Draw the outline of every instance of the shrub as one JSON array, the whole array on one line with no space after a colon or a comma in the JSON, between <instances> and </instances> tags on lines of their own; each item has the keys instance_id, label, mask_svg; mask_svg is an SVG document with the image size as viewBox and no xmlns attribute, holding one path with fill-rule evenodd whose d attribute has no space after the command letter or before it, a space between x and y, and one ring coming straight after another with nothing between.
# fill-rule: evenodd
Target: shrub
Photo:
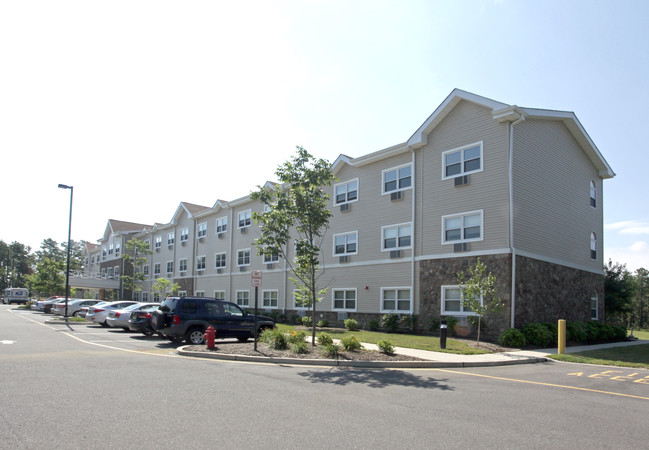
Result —
<instances>
[{"instance_id":1,"label":"shrub","mask_svg":"<svg viewBox=\"0 0 649 450\"><path fill-rule=\"evenodd\" d=\"M499 339L499 344L506 347L518 348L522 348L526 346L526 341L525 337L521 331L514 328L510 328L502 333Z\"/></svg>"},{"instance_id":2,"label":"shrub","mask_svg":"<svg viewBox=\"0 0 649 450\"><path fill-rule=\"evenodd\" d=\"M379 329L379 321L375 319L371 319L368 323L368 329L371 331L375 331Z\"/></svg>"},{"instance_id":3,"label":"shrub","mask_svg":"<svg viewBox=\"0 0 649 450\"><path fill-rule=\"evenodd\" d=\"M441 323L440 322L439 318L435 317L430 317L427 323L428 327L428 331L431 333L435 333L439 332Z\"/></svg>"},{"instance_id":4,"label":"shrub","mask_svg":"<svg viewBox=\"0 0 649 450\"><path fill-rule=\"evenodd\" d=\"M341 348L339 345L331 343L324 346L323 346L321 351L324 356L331 358L338 358Z\"/></svg>"},{"instance_id":5,"label":"shrub","mask_svg":"<svg viewBox=\"0 0 649 450\"><path fill-rule=\"evenodd\" d=\"M581 343L586 342L587 338L587 332L586 323L580 322L568 321L566 324L566 338L568 342Z\"/></svg>"},{"instance_id":6,"label":"shrub","mask_svg":"<svg viewBox=\"0 0 649 450\"><path fill-rule=\"evenodd\" d=\"M295 314L292 314L289 322L297 325L301 325L302 323L301 318L299 315Z\"/></svg>"},{"instance_id":7,"label":"shrub","mask_svg":"<svg viewBox=\"0 0 649 450\"><path fill-rule=\"evenodd\" d=\"M627 330L625 326L612 326L613 332L613 339L616 340L625 340L627 336Z\"/></svg>"},{"instance_id":8,"label":"shrub","mask_svg":"<svg viewBox=\"0 0 649 450\"><path fill-rule=\"evenodd\" d=\"M525 337L527 344L538 347L547 347L552 340L552 336L546 327L539 323L531 323L523 326L521 330Z\"/></svg>"},{"instance_id":9,"label":"shrub","mask_svg":"<svg viewBox=\"0 0 649 450\"><path fill-rule=\"evenodd\" d=\"M319 327L327 327L329 326L329 322L326 320L321 320L316 324L318 328Z\"/></svg>"},{"instance_id":10,"label":"shrub","mask_svg":"<svg viewBox=\"0 0 649 450\"><path fill-rule=\"evenodd\" d=\"M558 324L556 323L551 323L547 322L549 323L543 323L542 325L547 329L550 334L551 338L549 345L553 345L556 346L558 342Z\"/></svg>"},{"instance_id":11,"label":"shrub","mask_svg":"<svg viewBox=\"0 0 649 450\"><path fill-rule=\"evenodd\" d=\"M346 329L350 331L356 331L358 327L358 322L354 319L350 318L343 321Z\"/></svg>"},{"instance_id":12,"label":"shrub","mask_svg":"<svg viewBox=\"0 0 649 450\"><path fill-rule=\"evenodd\" d=\"M392 343L390 341L386 340L380 340L376 343L378 347L381 352L389 355L394 353L394 347Z\"/></svg>"},{"instance_id":13,"label":"shrub","mask_svg":"<svg viewBox=\"0 0 649 450\"><path fill-rule=\"evenodd\" d=\"M457 335L456 334L456 327L458 323L458 319L452 316L447 316L443 318L446 320L447 326L447 334L453 336Z\"/></svg>"},{"instance_id":14,"label":"shrub","mask_svg":"<svg viewBox=\"0 0 649 450\"><path fill-rule=\"evenodd\" d=\"M381 318L381 327L385 329L390 332L394 332L398 328L399 320L399 315L390 313L388 314L384 314Z\"/></svg>"},{"instance_id":15,"label":"shrub","mask_svg":"<svg viewBox=\"0 0 649 450\"><path fill-rule=\"evenodd\" d=\"M293 330L293 331L289 332L287 336L288 336L288 342L291 344L295 344L301 342L305 342L306 334L306 332L302 330L297 331Z\"/></svg>"},{"instance_id":16,"label":"shrub","mask_svg":"<svg viewBox=\"0 0 649 450\"><path fill-rule=\"evenodd\" d=\"M415 330L417 323L418 319L416 315L403 315L400 320L401 324L406 331L412 332Z\"/></svg>"},{"instance_id":17,"label":"shrub","mask_svg":"<svg viewBox=\"0 0 649 450\"><path fill-rule=\"evenodd\" d=\"M333 340L329 334L325 333L320 333L317 337L316 339L317 343L321 346L325 346L333 344Z\"/></svg>"},{"instance_id":18,"label":"shrub","mask_svg":"<svg viewBox=\"0 0 649 450\"><path fill-rule=\"evenodd\" d=\"M301 318L301 324L306 327L310 327L312 324L312 317L310 316L305 316Z\"/></svg>"},{"instance_id":19,"label":"shrub","mask_svg":"<svg viewBox=\"0 0 649 450\"><path fill-rule=\"evenodd\" d=\"M349 337L344 337L341 341L343 347L345 351L357 351L363 348L362 345L355 336L347 336Z\"/></svg>"},{"instance_id":20,"label":"shrub","mask_svg":"<svg viewBox=\"0 0 649 450\"><path fill-rule=\"evenodd\" d=\"M270 348L278 350L285 350L289 348L288 341L288 336L284 333L276 329L266 330L262 335L262 341L267 343Z\"/></svg>"},{"instance_id":21,"label":"shrub","mask_svg":"<svg viewBox=\"0 0 649 450\"><path fill-rule=\"evenodd\" d=\"M310 346L307 342L303 340L304 341L293 343L291 349L294 353L299 354L306 354L310 352Z\"/></svg>"}]
</instances>

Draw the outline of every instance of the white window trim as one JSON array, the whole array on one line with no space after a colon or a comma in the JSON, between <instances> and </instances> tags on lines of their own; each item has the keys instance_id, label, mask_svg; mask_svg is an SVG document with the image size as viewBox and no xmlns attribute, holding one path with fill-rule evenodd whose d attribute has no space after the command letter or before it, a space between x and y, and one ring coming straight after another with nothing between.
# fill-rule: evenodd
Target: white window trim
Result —
<instances>
[{"instance_id":1,"label":"white window trim","mask_svg":"<svg viewBox=\"0 0 649 450\"><path fill-rule=\"evenodd\" d=\"M381 179L381 185L382 195L390 194L396 192L400 192L412 189L414 182L413 163L407 163L401 165L382 170ZM398 170L408 166L412 167L411 168L411 173L410 177L411 179L410 186L403 188L398 187L399 181L398 174ZM385 189L385 173L395 170L397 171L397 188L393 190L387 191Z\"/></svg>"},{"instance_id":2,"label":"white window trim","mask_svg":"<svg viewBox=\"0 0 649 450\"><path fill-rule=\"evenodd\" d=\"M252 226L252 211L253 210L250 209L239 212L237 215L237 229L247 228ZM244 216L244 220L245 222L248 218L247 216L249 215L250 224L242 226L240 226L241 218L242 213Z\"/></svg>"},{"instance_id":3,"label":"white window trim","mask_svg":"<svg viewBox=\"0 0 649 450\"><path fill-rule=\"evenodd\" d=\"M295 310L298 310L307 311L311 310L311 307L303 306L298 306L296 302L297 298L296 297L296 293L299 291L296 289L294 290L293 291L293 306Z\"/></svg>"},{"instance_id":4,"label":"white window trim","mask_svg":"<svg viewBox=\"0 0 649 450\"><path fill-rule=\"evenodd\" d=\"M476 242L484 240L484 210L476 210L472 211L446 215L442 216L441 221L442 243L444 245L461 243ZM480 214L480 238L465 239L463 238L456 240L446 241L446 235L445 220L449 218L461 217L470 216L476 214ZM465 229L462 227L462 231Z\"/></svg>"},{"instance_id":5,"label":"white window trim","mask_svg":"<svg viewBox=\"0 0 649 450\"><path fill-rule=\"evenodd\" d=\"M356 312L358 308L358 292L356 288L337 288L332 290L332 295L331 299L332 311L352 312ZM355 296L355 306L353 309L345 308L335 308L335 293L338 291L346 292L349 291L353 291Z\"/></svg>"},{"instance_id":6,"label":"white window trim","mask_svg":"<svg viewBox=\"0 0 649 450\"><path fill-rule=\"evenodd\" d=\"M278 254L266 255L264 253L263 258L264 265L265 264L271 264L278 263L279 261L279 256Z\"/></svg>"},{"instance_id":7,"label":"white window trim","mask_svg":"<svg viewBox=\"0 0 649 450\"><path fill-rule=\"evenodd\" d=\"M151 275L149 274L151 273L149 264L146 264L142 266L142 270L144 275L147 276Z\"/></svg>"},{"instance_id":8,"label":"white window trim","mask_svg":"<svg viewBox=\"0 0 649 450\"><path fill-rule=\"evenodd\" d=\"M381 287L380 306L380 312L383 313L408 314L413 314L413 289L409 286L401 286L399 287ZM406 290L410 291L410 300L409 298L410 307L408 311L398 310L399 309L392 310L384 309L383 305L384 303L384 292L388 290L394 290L398 291L402 290ZM398 303L398 294L395 300L395 309Z\"/></svg>"},{"instance_id":9,"label":"white window trim","mask_svg":"<svg viewBox=\"0 0 649 450\"><path fill-rule=\"evenodd\" d=\"M399 250L411 249L413 244L413 234L412 236L413 231L412 222L407 222L403 223L383 226L381 228L381 251L384 252ZM398 246L398 228L405 225L410 225L410 245L402 247ZM397 247L385 248L384 243L385 243L384 234L385 229L391 228L397 228Z\"/></svg>"},{"instance_id":10,"label":"white window trim","mask_svg":"<svg viewBox=\"0 0 649 450\"><path fill-rule=\"evenodd\" d=\"M219 299L225 300L225 291L223 290L214 290L214 298ZM217 295L219 294L222 294L222 296Z\"/></svg>"},{"instance_id":11,"label":"white window trim","mask_svg":"<svg viewBox=\"0 0 649 450\"><path fill-rule=\"evenodd\" d=\"M234 303L238 306L242 308L249 308L250 306L250 290L237 290L235 293L235 301ZM247 305L245 305L239 304L239 293L247 293L247 301L248 301Z\"/></svg>"},{"instance_id":12,"label":"white window trim","mask_svg":"<svg viewBox=\"0 0 649 450\"><path fill-rule=\"evenodd\" d=\"M335 206L352 203L357 202L359 198L359 193L360 187L359 178L354 178L340 183L334 184L333 192L334 202ZM343 185L346 186L346 198L345 201L339 202L337 201L336 188ZM347 185L352 182L356 182L356 198L352 200L347 200L347 196L349 192Z\"/></svg>"},{"instance_id":13,"label":"white window trim","mask_svg":"<svg viewBox=\"0 0 649 450\"><path fill-rule=\"evenodd\" d=\"M590 307L591 313L591 320L599 320L599 315L598 311L599 307L599 300L598 296L596 292L592 293L594 294L590 299L591 303ZM595 317L592 316L593 310L595 313ZM593 308L593 302L595 302L595 308Z\"/></svg>"},{"instance_id":14,"label":"white window trim","mask_svg":"<svg viewBox=\"0 0 649 450\"><path fill-rule=\"evenodd\" d=\"M237 252L237 266L239 267L250 266L251 264L252 259L251 250L250 248L247 248L243 249L238 249ZM247 251L248 253L248 257L249 261L248 263L240 264L239 263L239 256L240 252L244 252Z\"/></svg>"},{"instance_id":15,"label":"white window trim","mask_svg":"<svg viewBox=\"0 0 649 450\"><path fill-rule=\"evenodd\" d=\"M180 232L180 241L183 242L187 241L189 238L189 228L182 228Z\"/></svg>"},{"instance_id":16,"label":"white window trim","mask_svg":"<svg viewBox=\"0 0 649 450\"><path fill-rule=\"evenodd\" d=\"M168 233L168 245L173 245L175 242L175 232L170 232L172 233Z\"/></svg>"},{"instance_id":17,"label":"white window trim","mask_svg":"<svg viewBox=\"0 0 649 450\"><path fill-rule=\"evenodd\" d=\"M598 246L597 237L596 233L592 232L590 234L590 259L593 260L597 260L598 254L597 248ZM595 255L595 258L593 258L593 251Z\"/></svg>"},{"instance_id":18,"label":"white window trim","mask_svg":"<svg viewBox=\"0 0 649 450\"><path fill-rule=\"evenodd\" d=\"M203 222L203 223L198 224L197 233L197 237L199 238L208 236L207 235L207 228L208 230L207 222Z\"/></svg>"},{"instance_id":19,"label":"white window trim","mask_svg":"<svg viewBox=\"0 0 649 450\"><path fill-rule=\"evenodd\" d=\"M461 290L462 286L460 285L442 285L441 288L441 301L440 310L442 315L455 316L474 316L477 314L472 311L464 311L463 298L463 294ZM445 311L445 294L447 289L460 289L460 305L461 311ZM485 302L481 296L481 303Z\"/></svg>"},{"instance_id":20,"label":"white window trim","mask_svg":"<svg viewBox=\"0 0 649 450\"><path fill-rule=\"evenodd\" d=\"M597 208L597 186L593 180L591 180L589 184L589 188L590 206L595 209ZM594 205L592 204L595 203Z\"/></svg>"},{"instance_id":21,"label":"white window trim","mask_svg":"<svg viewBox=\"0 0 649 450\"><path fill-rule=\"evenodd\" d=\"M161 274L161 263L155 263L154 266L154 275L158 275Z\"/></svg>"},{"instance_id":22,"label":"white window trim","mask_svg":"<svg viewBox=\"0 0 649 450\"><path fill-rule=\"evenodd\" d=\"M275 289L268 289L266 290L262 290L261 301L261 308L266 309L278 309L279 307L279 290ZM268 306L264 305L264 295L266 292L275 293L276 295L276 299L277 305L275 306Z\"/></svg>"},{"instance_id":23,"label":"white window trim","mask_svg":"<svg viewBox=\"0 0 649 450\"><path fill-rule=\"evenodd\" d=\"M188 259L186 258L180 258L178 264L179 272L186 272L188 269ZM184 263L185 268L184 270L182 269L183 263L182 265L183 260L185 264Z\"/></svg>"},{"instance_id":24,"label":"white window trim","mask_svg":"<svg viewBox=\"0 0 649 450\"><path fill-rule=\"evenodd\" d=\"M222 269L226 267L227 267L227 253L225 252L220 252L215 254L215 260L214 258L215 265L214 263L216 269L220 268ZM220 266L217 265L217 258L219 255L223 255L224 265Z\"/></svg>"},{"instance_id":25,"label":"white window trim","mask_svg":"<svg viewBox=\"0 0 649 450\"><path fill-rule=\"evenodd\" d=\"M196 257L196 270L201 272L206 270L207 267L206 262L206 255L200 255ZM202 257L204 264L205 267L203 268L199 268L200 264L199 263L199 259L201 259Z\"/></svg>"},{"instance_id":26,"label":"white window trim","mask_svg":"<svg viewBox=\"0 0 649 450\"><path fill-rule=\"evenodd\" d=\"M459 147L443 152L441 156L442 176L442 180L451 179L470 174L482 172L484 168L483 141L479 141L474 143ZM452 175L450 176L446 176L446 169L445 158L447 154L458 152L462 152L465 150L479 145L480 151L480 168L468 172L464 172L464 159L461 159L461 170L459 174Z\"/></svg>"},{"instance_id":27,"label":"white window trim","mask_svg":"<svg viewBox=\"0 0 649 450\"><path fill-rule=\"evenodd\" d=\"M159 248L161 248L162 240L162 236L159 236L155 238L155 243L154 245L156 249Z\"/></svg>"},{"instance_id":28,"label":"white window trim","mask_svg":"<svg viewBox=\"0 0 649 450\"><path fill-rule=\"evenodd\" d=\"M342 233L338 233L333 235L333 243L332 256L334 257L354 255L358 254L359 243L358 236L358 230ZM356 250L353 252L347 252L347 243L345 243L345 253L336 253L336 237L341 236L346 236L348 235L356 235Z\"/></svg>"},{"instance_id":29,"label":"white window trim","mask_svg":"<svg viewBox=\"0 0 649 450\"><path fill-rule=\"evenodd\" d=\"M224 233L228 231L228 218L227 216L224 216L217 218L215 222L215 231L217 235L220 234ZM220 221L224 221L222 225L218 225ZM225 228L219 231L219 226Z\"/></svg>"},{"instance_id":30,"label":"white window trim","mask_svg":"<svg viewBox=\"0 0 649 450\"><path fill-rule=\"evenodd\" d=\"M169 274L173 274L174 270L173 272L174 267L173 266L174 261L166 261L166 273ZM169 271L169 264L171 264L172 265L172 271Z\"/></svg>"}]
</instances>

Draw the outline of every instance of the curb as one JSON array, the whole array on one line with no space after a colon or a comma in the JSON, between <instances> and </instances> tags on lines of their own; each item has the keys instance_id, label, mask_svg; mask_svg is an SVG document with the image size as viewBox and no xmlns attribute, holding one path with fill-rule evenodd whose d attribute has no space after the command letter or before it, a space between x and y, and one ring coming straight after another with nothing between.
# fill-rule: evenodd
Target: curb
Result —
<instances>
[{"instance_id":1,"label":"curb","mask_svg":"<svg viewBox=\"0 0 649 450\"><path fill-rule=\"evenodd\" d=\"M548 361L547 358L533 357L499 361L451 362L429 361L356 361L324 359L280 358L275 358L256 356L204 352L197 352L184 350L185 346L181 346L176 350L179 355L186 356L231 361L252 362L281 365L306 365L332 367L375 368L399 368L403 369L414 368L450 368L481 367L500 366L524 364L534 364Z\"/></svg>"}]
</instances>

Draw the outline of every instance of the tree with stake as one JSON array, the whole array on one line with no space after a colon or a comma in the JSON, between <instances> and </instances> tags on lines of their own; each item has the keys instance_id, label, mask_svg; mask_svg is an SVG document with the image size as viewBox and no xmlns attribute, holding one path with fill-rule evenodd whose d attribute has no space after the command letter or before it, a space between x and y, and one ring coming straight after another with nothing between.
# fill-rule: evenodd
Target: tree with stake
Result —
<instances>
[{"instance_id":1,"label":"tree with stake","mask_svg":"<svg viewBox=\"0 0 649 450\"><path fill-rule=\"evenodd\" d=\"M171 281L165 278L159 278L152 284L152 290L160 295L162 299L166 298L168 292L173 294L177 294L178 290L180 289L180 285L177 283L171 283Z\"/></svg>"},{"instance_id":2,"label":"tree with stake","mask_svg":"<svg viewBox=\"0 0 649 450\"><path fill-rule=\"evenodd\" d=\"M335 180L330 163L323 159L316 159L303 148L298 146L296 156L279 166L275 173L281 184L270 187L258 187L257 191L251 194L252 200L259 200L267 207L265 213L253 213L253 219L261 226L261 235L255 242L258 254L268 256L282 256L287 262L294 276L291 280L297 287L296 299L303 305L312 309L312 341L315 346L316 321L316 304L327 289L318 287L318 280L322 274L320 266L320 248L332 214L327 205L329 196L323 189ZM288 247L292 239L295 255L292 261L288 256Z\"/></svg>"},{"instance_id":3,"label":"tree with stake","mask_svg":"<svg viewBox=\"0 0 649 450\"><path fill-rule=\"evenodd\" d=\"M496 277L490 272L485 276L486 265L478 258L475 265L469 268L469 278L462 272L457 274L458 280L462 294L462 301L465 311L473 311L478 318L477 344L479 345L481 324L482 317L491 314L497 314L503 309L504 305L501 300L496 294Z\"/></svg>"}]
</instances>

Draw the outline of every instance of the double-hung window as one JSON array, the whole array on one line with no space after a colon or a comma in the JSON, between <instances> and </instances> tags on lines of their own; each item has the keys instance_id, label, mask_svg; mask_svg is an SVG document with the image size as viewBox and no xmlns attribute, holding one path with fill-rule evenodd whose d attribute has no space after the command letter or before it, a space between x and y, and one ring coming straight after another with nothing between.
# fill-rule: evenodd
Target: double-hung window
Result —
<instances>
[{"instance_id":1,"label":"double-hung window","mask_svg":"<svg viewBox=\"0 0 649 450\"><path fill-rule=\"evenodd\" d=\"M453 178L481 171L482 169L482 160L483 146L481 142L450 150L442 153L443 163L443 179Z\"/></svg>"},{"instance_id":2,"label":"double-hung window","mask_svg":"<svg viewBox=\"0 0 649 450\"><path fill-rule=\"evenodd\" d=\"M155 265L154 263L154 275L156 278L159 277L159 276L161 272L161 267L160 263L156 263Z\"/></svg>"},{"instance_id":3,"label":"double-hung window","mask_svg":"<svg viewBox=\"0 0 649 450\"><path fill-rule=\"evenodd\" d=\"M411 292L410 288L405 287L401 288L381 288L381 313L410 313L412 310Z\"/></svg>"},{"instance_id":4,"label":"double-hung window","mask_svg":"<svg viewBox=\"0 0 649 450\"><path fill-rule=\"evenodd\" d=\"M243 228L251 226L251 215L252 211L250 210L245 210L247 211L243 211L238 214L238 228Z\"/></svg>"},{"instance_id":5,"label":"double-hung window","mask_svg":"<svg viewBox=\"0 0 649 450\"><path fill-rule=\"evenodd\" d=\"M262 292L262 307L267 308L278 308L278 290L266 290Z\"/></svg>"},{"instance_id":6,"label":"double-hung window","mask_svg":"<svg viewBox=\"0 0 649 450\"><path fill-rule=\"evenodd\" d=\"M173 245L175 242L175 232L172 232L168 233L168 245Z\"/></svg>"},{"instance_id":7,"label":"double-hung window","mask_svg":"<svg viewBox=\"0 0 649 450\"><path fill-rule=\"evenodd\" d=\"M411 163L406 165L386 170L383 171L383 192L384 194L410 189L412 185L412 167Z\"/></svg>"},{"instance_id":8,"label":"double-hung window","mask_svg":"<svg viewBox=\"0 0 649 450\"><path fill-rule=\"evenodd\" d=\"M237 291L236 294L236 304L239 306L244 307L248 307L249 305L249 291Z\"/></svg>"},{"instance_id":9,"label":"double-hung window","mask_svg":"<svg viewBox=\"0 0 649 450\"><path fill-rule=\"evenodd\" d=\"M442 292L441 313L451 315L474 315L475 313L468 307L464 306L462 290L460 286L442 286Z\"/></svg>"},{"instance_id":10,"label":"double-hung window","mask_svg":"<svg viewBox=\"0 0 649 450\"><path fill-rule=\"evenodd\" d=\"M143 265L142 270L144 275L147 276L148 276L150 271L149 270L149 265Z\"/></svg>"},{"instance_id":11,"label":"double-hung window","mask_svg":"<svg viewBox=\"0 0 649 450\"><path fill-rule=\"evenodd\" d=\"M219 290L215 290L214 293L214 298L218 300L225 300L225 291Z\"/></svg>"},{"instance_id":12,"label":"double-hung window","mask_svg":"<svg viewBox=\"0 0 649 450\"><path fill-rule=\"evenodd\" d=\"M188 241L189 235L189 228L182 228L180 232L180 240L181 242L185 242Z\"/></svg>"},{"instance_id":13,"label":"double-hung window","mask_svg":"<svg viewBox=\"0 0 649 450\"><path fill-rule=\"evenodd\" d=\"M173 274L174 270L174 265L173 261L168 261L166 264L166 273L169 274Z\"/></svg>"},{"instance_id":14,"label":"double-hung window","mask_svg":"<svg viewBox=\"0 0 649 450\"><path fill-rule=\"evenodd\" d=\"M227 231L227 225L228 219L227 221L227 216L216 219L216 233L219 234L223 233Z\"/></svg>"},{"instance_id":15,"label":"double-hung window","mask_svg":"<svg viewBox=\"0 0 649 450\"><path fill-rule=\"evenodd\" d=\"M334 242L334 256L341 256L357 254L357 231L349 232L350 233L337 234L333 236Z\"/></svg>"},{"instance_id":16,"label":"double-hung window","mask_svg":"<svg viewBox=\"0 0 649 450\"><path fill-rule=\"evenodd\" d=\"M482 231L483 225L483 211L474 211L455 215L442 216L443 235L442 240L442 244L459 243L483 240L483 235Z\"/></svg>"},{"instance_id":17,"label":"double-hung window","mask_svg":"<svg viewBox=\"0 0 649 450\"><path fill-rule=\"evenodd\" d=\"M590 183L590 205L595 208L597 205L597 191L595 183L592 180Z\"/></svg>"},{"instance_id":18,"label":"double-hung window","mask_svg":"<svg viewBox=\"0 0 649 450\"><path fill-rule=\"evenodd\" d=\"M279 260L279 255L277 254L264 254L263 260L265 264L270 264L277 263Z\"/></svg>"},{"instance_id":19,"label":"double-hung window","mask_svg":"<svg viewBox=\"0 0 649 450\"><path fill-rule=\"evenodd\" d=\"M108 254L111 255L113 254L114 249L114 245L112 244L110 244L109 247Z\"/></svg>"},{"instance_id":20,"label":"double-hung window","mask_svg":"<svg viewBox=\"0 0 649 450\"><path fill-rule=\"evenodd\" d=\"M405 249L411 247L411 243L412 227L410 223L404 223L406 224L401 224L382 227L382 250L387 251Z\"/></svg>"},{"instance_id":21,"label":"double-hung window","mask_svg":"<svg viewBox=\"0 0 649 450\"><path fill-rule=\"evenodd\" d=\"M201 271L205 270L206 268L206 256L202 255L197 257L197 261L196 263L197 265L196 270Z\"/></svg>"},{"instance_id":22,"label":"double-hung window","mask_svg":"<svg viewBox=\"0 0 649 450\"><path fill-rule=\"evenodd\" d=\"M358 199L358 179L354 179L354 180L347 182L334 185L335 199L335 205L338 205L355 201Z\"/></svg>"},{"instance_id":23,"label":"double-hung window","mask_svg":"<svg viewBox=\"0 0 649 450\"><path fill-rule=\"evenodd\" d=\"M332 294L333 296L333 310L348 311L356 311L356 289L334 289Z\"/></svg>"},{"instance_id":24,"label":"double-hung window","mask_svg":"<svg viewBox=\"0 0 649 450\"><path fill-rule=\"evenodd\" d=\"M246 266L250 265L250 249L241 249L243 250L238 250L237 257L237 265L240 266Z\"/></svg>"},{"instance_id":25,"label":"double-hung window","mask_svg":"<svg viewBox=\"0 0 649 450\"><path fill-rule=\"evenodd\" d=\"M200 238L205 237L207 234L207 222L205 222L198 225L197 236Z\"/></svg>"},{"instance_id":26,"label":"double-hung window","mask_svg":"<svg viewBox=\"0 0 649 450\"><path fill-rule=\"evenodd\" d=\"M161 248L162 238L163 237L159 236L155 238L155 249L159 249Z\"/></svg>"},{"instance_id":27,"label":"double-hung window","mask_svg":"<svg viewBox=\"0 0 649 450\"><path fill-rule=\"evenodd\" d=\"M188 260L185 258L179 260L179 270L180 272L184 272L188 270L187 269Z\"/></svg>"},{"instance_id":28,"label":"double-hung window","mask_svg":"<svg viewBox=\"0 0 649 450\"><path fill-rule=\"evenodd\" d=\"M597 258L597 240L596 235L595 233L591 233L590 238L590 255L591 259L596 260Z\"/></svg>"},{"instance_id":29,"label":"double-hung window","mask_svg":"<svg viewBox=\"0 0 649 450\"><path fill-rule=\"evenodd\" d=\"M226 253L219 253L215 254L215 268L222 268L226 267Z\"/></svg>"}]
</instances>

